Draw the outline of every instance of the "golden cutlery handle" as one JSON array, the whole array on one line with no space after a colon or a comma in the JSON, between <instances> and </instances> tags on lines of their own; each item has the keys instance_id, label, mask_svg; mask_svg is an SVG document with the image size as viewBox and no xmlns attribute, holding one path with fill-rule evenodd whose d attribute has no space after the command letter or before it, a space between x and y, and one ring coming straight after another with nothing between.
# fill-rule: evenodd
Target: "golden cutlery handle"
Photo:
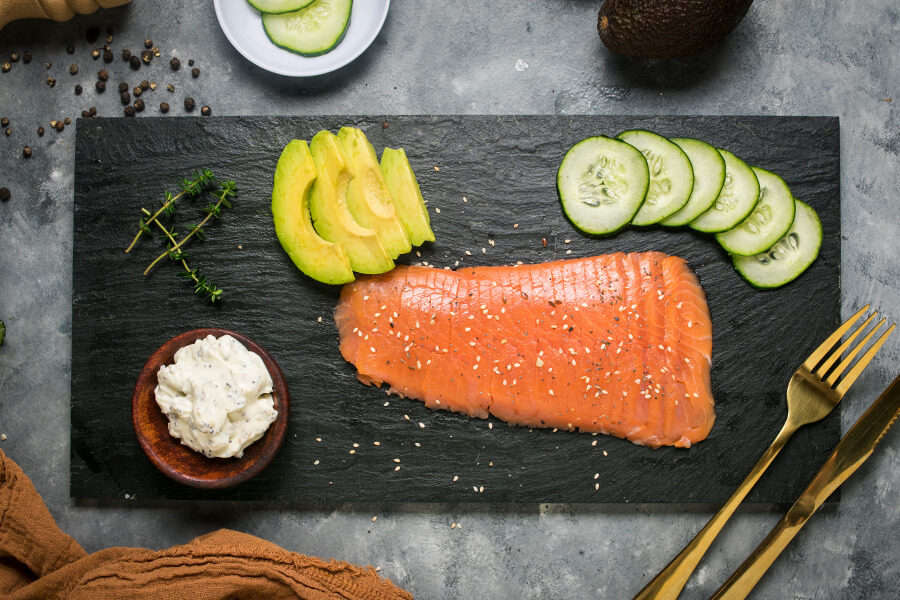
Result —
<instances>
[{"instance_id":1,"label":"golden cutlery handle","mask_svg":"<svg viewBox=\"0 0 900 600\"><path fill-rule=\"evenodd\" d=\"M772 462L796 430L794 425L786 423L776 438L734 493L689 544L649 583L635 596L633 600L676 600L686 583L713 541L736 509Z\"/></svg>"}]
</instances>

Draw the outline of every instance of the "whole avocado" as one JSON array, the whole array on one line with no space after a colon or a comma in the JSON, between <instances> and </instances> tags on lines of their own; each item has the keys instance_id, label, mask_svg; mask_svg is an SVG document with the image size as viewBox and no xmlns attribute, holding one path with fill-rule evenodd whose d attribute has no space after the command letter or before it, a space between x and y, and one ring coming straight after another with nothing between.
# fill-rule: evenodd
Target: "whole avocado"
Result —
<instances>
[{"instance_id":1,"label":"whole avocado","mask_svg":"<svg viewBox=\"0 0 900 600\"><path fill-rule=\"evenodd\" d=\"M687 56L703 52L721 41L738 25L752 4L752 0L605 0L598 14L598 30L603 43L613 52L630 56L661 58L671 58Z\"/></svg>"}]
</instances>

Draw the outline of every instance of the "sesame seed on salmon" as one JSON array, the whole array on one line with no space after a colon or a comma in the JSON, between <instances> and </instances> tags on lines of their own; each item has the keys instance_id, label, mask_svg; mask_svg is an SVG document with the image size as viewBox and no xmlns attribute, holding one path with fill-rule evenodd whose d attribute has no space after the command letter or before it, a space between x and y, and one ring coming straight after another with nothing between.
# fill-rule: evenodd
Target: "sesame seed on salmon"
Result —
<instances>
[{"instance_id":1,"label":"sesame seed on salmon","mask_svg":"<svg viewBox=\"0 0 900 600\"><path fill-rule=\"evenodd\" d=\"M402 265L385 274L361 277L343 287L335 312L342 356L357 368L359 380L368 385L388 384L392 393L423 401L428 408L449 410L480 418L492 415L511 424L613 435L641 445L687 447L706 438L716 418L710 380L712 328L704 291L684 259L655 252L624 254L620 253L531 265L465 268L454 271Z\"/></svg>"}]
</instances>

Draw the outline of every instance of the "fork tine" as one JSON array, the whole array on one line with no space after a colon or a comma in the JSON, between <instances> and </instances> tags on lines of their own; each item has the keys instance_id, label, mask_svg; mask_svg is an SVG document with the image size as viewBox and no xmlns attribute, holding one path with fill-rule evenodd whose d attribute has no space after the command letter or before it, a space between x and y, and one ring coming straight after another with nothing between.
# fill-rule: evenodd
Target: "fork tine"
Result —
<instances>
[{"instance_id":1,"label":"fork tine","mask_svg":"<svg viewBox=\"0 0 900 600\"><path fill-rule=\"evenodd\" d=\"M812 372L815 367L834 346L843 335L858 319L864 312L868 310L870 305L867 304L853 316L845 322L808 357L802 366Z\"/></svg>"},{"instance_id":2,"label":"fork tine","mask_svg":"<svg viewBox=\"0 0 900 600\"><path fill-rule=\"evenodd\" d=\"M878 315L877 310L861 325L854 330L840 347L829 355L822 364L814 373L822 379L826 375L831 367L843 354L850 346L853 341L872 321ZM884 323L883 319L872 331L876 330ZM862 345L861 343L851 357L857 354Z\"/></svg>"},{"instance_id":3,"label":"fork tine","mask_svg":"<svg viewBox=\"0 0 900 600\"><path fill-rule=\"evenodd\" d=\"M826 382L829 386L833 386L844 370L846 370L860 351L872 338L881 326L886 322L883 318L879 323L875 325L863 339L860 343L855 346L827 378Z\"/></svg>"},{"instance_id":4,"label":"fork tine","mask_svg":"<svg viewBox=\"0 0 900 600\"><path fill-rule=\"evenodd\" d=\"M843 396L881 347L896 327L893 323L860 359L842 380L835 390L839 396ZM870 332L866 339L871 336ZM866 342L865 341L859 345L861 346Z\"/></svg>"}]
</instances>

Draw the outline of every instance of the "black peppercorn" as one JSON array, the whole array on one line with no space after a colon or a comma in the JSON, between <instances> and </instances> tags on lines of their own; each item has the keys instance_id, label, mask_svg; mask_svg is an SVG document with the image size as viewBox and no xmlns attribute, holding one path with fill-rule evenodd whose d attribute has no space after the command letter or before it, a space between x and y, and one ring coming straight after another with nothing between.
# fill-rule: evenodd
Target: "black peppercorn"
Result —
<instances>
[{"instance_id":1,"label":"black peppercorn","mask_svg":"<svg viewBox=\"0 0 900 600\"><path fill-rule=\"evenodd\" d=\"M208 106L203 106L201 109L201 115L203 116L207 116L207 117L211 115L211 108Z\"/></svg>"},{"instance_id":2,"label":"black peppercorn","mask_svg":"<svg viewBox=\"0 0 900 600\"><path fill-rule=\"evenodd\" d=\"M184 101L184 106L187 111L192 111L195 107L195 102L193 98L188 97Z\"/></svg>"},{"instance_id":3,"label":"black peppercorn","mask_svg":"<svg viewBox=\"0 0 900 600\"><path fill-rule=\"evenodd\" d=\"M125 107L124 112L125 116L128 117L133 117L137 114L134 107L129 105Z\"/></svg>"},{"instance_id":4,"label":"black peppercorn","mask_svg":"<svg viewBox=\"0 0 900 600\"><path fill-rule=\"evenodd\" d=\"M137 70L139 69L141 65L141 61L139 57L135 55L132 55L129 60L129 63L132 69Z\"/></svg>"},{"instance_id":5,"label":"black peppercorn","mask_svg":"<svg viewBox=\"0 0 900 600\"><path fill-rule=\"evenodd\" d=\"M65 117L67 118L64 118L64 123L65 125L69 125L71 124L71 120L69 117Z\"/></svg>"},{"instance_id":6,"label":"black peppercorn","mask_svg":"<svg viewBox=\"0 0 900 600\"><path fill-rule=\"evenodd\" d=\"M83 89L81 85L79 84L77 84L74 89L76 95L81 95L83 91Z\"/></svg>"},{"instance_id":7,"label":"black peppercorn","mask_svg":"<svg viewBox=\"0 0 900 600\"><path fill-rule=\"evenodd\" d=\"M140 82L140 86L142 90L146 90L150 88L150 84L148 80L144 80Z\"/></svg>"},{"instance_id":8,"label":"black peppercorn","mask_svg":"<svg viewBox=\"0 0 900 600\"><path fill-rule=\"evenodd\" d=\"M175 86L171 84L170 84L166 86L166 89L170 92L174 92L175 90Z\"/></svg>"},{"instance_id":9,"label":"black peppercorn","mask_svg":"<svg viewBox=\"0 0 900 600\"><path fill-rule=\"evenodd\" d=\"M9 62L5 62L0 65L0 71L1 69L3 73L7 72L11 69L11 65Z\"/></svg>"},{"instance_id":10,"label":"black peppercorn","mask_svg":"<svg viewBox=\"0 0 900 600\"><path fill-rule=\"evenodd\" d=\"M86 41L90 44L95 43L99 38L101 33L99 28L95 27L89 27L86 32Z\"/></svg>"},{"instance_id":11,"label":"black peppercorn","mask_svg":"<svg viewBox=\"0 0 900 600\"><path fill-rule=\"evenodd\" d=\"M0 119L0 126L5 127L7 127L8 126L10 122L8 118L7 117L3 117L1 118Z\"/></svg>"},{"instance_id":12,"label":"black peppercorn","mask_svg":"<svg viewBox=\"0 0 900 600\"><path fill-rule=\"evenodd\" d=\"M153 53L148 50L146 50L141 52L141 59L144 63L148 63L149 64L153 57Z\"/></svg>"},{"instance_id":13,"label":"black peppercorn","mask_svg":"<svg viewBox=\"0 0 900 600\"><path fill-rule=\"evenodd\" d=\"M111 48L109 44L105 44L102 49L104 51L111 51Z\"/></svg>"},{"instance_id":14,"label":"black peppercorn","mask_svg":"<svg viewBox=\"0 0 900 600\"><path fill-rule=\"evenodd\" d=\"M106 88L106 85L104 81L100 80L95 83L95 87L98 92L104 92Z\"/></svg>"},{"instance_id":15,"label":"black peppercorn","mask_svg":"<svg viewBox=\"0 0 900 600\"><path fill-rule=\"evenodd\" d=\"M118 90L120 93L123 92L127 92L129 87L129 85L125 82L121 82L118 86Z\"/></svg>"},{"instance_id":16,"label":"black peppercorn","mask_svg":"<svg viewBox=\"0 0 900 600\"><path fill-rule=\"evenodd\" d=\"M88 110L84 110L81 114L82 118L91 118L94 116Z\"/></svg>"},{"instance_id":17,"label":"black peppercorn","mask_svg":"<svg viewBox=\"0 0 900 600\"><path fill-rule=\"evenodd\" d=\"M52 66L52 62L46 62L45 65L45 67L48 71Z\"/></svg>"},{"instance_id":18,"label":"black peppercorn","mask_svg":"<svg viewBox=\"0 0 900 600\"><path fill-rule=\"evenodd\" d=\"M18 61L20 57L18 53L13 52L10 56L10 61L14 63Z\"/></svg>"},{"instance_id":19,"label":"black peppercorn","mask_svg":"<svg viewBox=\"0 0 900 600\"><path fill-rule=\"evenodd\" d=\"M152 41L150 38L146 38L148 39L145 39L144 44L147 49L149 49L153 46L153 42Z\"/></svg>"},{"instance_id":20,"label":"black peppercorn","mask_svg":"<svg viewBox=\"0 0 900 600\"><path fill-rule=\"evenodd\" d=\"M113 41L113 35L111 34L109 34L106 39L107 44L111 44Z\"/></svg>"},{"instance_id":21,"label":"black peppercorn","mask_svg":"<svg viewBox=\"0 0 900 600\"><path fill-rule=\"evenodd\" d=\"M63 121L56 121L54 126L57 131L61 132L65 129L65 125Z\"/></svg>"},{"instance_id":22,"label":"black peppercorn","mask_svg":"<svg viewBox=\"0 0 900 600\"><path fill-rule=\"evenodd\" d=\"M192 69L191 74L193 78L198 78L200 74L200 69L196 67Z\"/></svg>"},{"instance_id":23,"label":"black peppercorn","mask_svg":"<svg viewBox=\"0 0 900 600\"><path fill-rule=\"evenodd\" d=\"M1 201L5 202L9 200L11 196L11 193L9 189L5 187L1 187L3 188L0 188L0 201Z\"/></svg>"},{"instance_id":24,"label":"black peppercorn","mask_svg":"<svg viewBox=\"0 0 900 600\"><path fill-rule=\"evenodd\" d=\"M175 57L170 60L170 65L172 69L172 70L176 70L180 69L181 64L179 58Z\"/></svg>"},{"instance_id":25,"label":"black peppercorn","mask_svg":"<svg viewBox=\"0 0 900 600\"><path fill-rule=\"evenodd\" d=\"M195 63L194 59L189 59L188 64L191 67L193 67Z\"/></svg>"},{"instance_id":26,"label":"black peppercorn","mask_svg":"<svg viewBox=\"0 0 900 600\"><path fill-rule=\"evenodd\" d=\"M125 105L130 104L131 100L131 96L129 92L125 91L120 94L122 104Z\"/></svg>"},{"instance_id":27,"label":"black peppercorn","mask_svg":"<svg viewBox=\"0 0 900 600\"><path fill-rule=\"evenodd\" d=\"M131 56L131 51L128 49L123 49L122 52L122 56L123 60L128 61L130 60Z\"/></svg>"},{"instance_id":28,"label":"black peppercorn","mask_svg":"<svg viewBox=\"0 0 900 600\"><path fill-rule=\"evenodd\" d=\"M10 127L5 130L5 134L8 138L10 136L12 132Z\"/></svg>"},{"instance_id":29,"label":"black peppercorn","mask_svg":"<svg viewBox=\"0 0 900 600\"><path fill-rule=\"evenodd\" d=\"M47 78L46 81L47 85L51 87L54 87L56 83L56 80L52 78Z\"/></svg>"},{"instance_id":30,"label":"black peppercorn","mask_svg":"<svg viewBox=\"0 0 900 600\"><path fill-rule=\"evenodd\" d=\"M108 77L109 77L109 73L104 69L105 70L100 70L98 73L98 78L102 81L107 81Z\"/></svg>"},{"instance_id":31,"label":"black peppercorn","mask_svg":"<svg viewBox=\"0 0 900 600\"><path fill-rule=\"evenodd\" d=\"M78 66L75 64L71 64L69 70L70 74L74 75L78 73Z\"/></svg>"},{"instance_id":32,"label":"black peppercorn","mask_svg":"<svg viewBox=\"0 0 900 600\"><path fill-rule=\"evenodd\" d=\"M32 58L32 55L30 51L25 51L23 55L23 63L27 64L31 62Z\"/></svg>"},{"instance_id":33,"label":"black peppercorn","mask_svg":"<svg viewBox=\"0 0 900 600\"><path fill-rule=\"evenodd\" d=\"M141 95L143 91L141 87L139 86L135 86L132 91L133 93L136 97Z\"/></svg>"},{"instance_id":34,"label":"black peppercorn","mask_svg":"<svg viewBox=\"0 0 900 600\"><path fill-rule=\"evenodd\" d=\"M167 113L169 110L169 104L166 102L161 102L160 105L160 111L163 113Z\"/></svg>"},{"instance_id":35,"label":"black peppercorn","mask_svg":"<svg viewBox=\"0 0 900 600\"><path fill-rule=\"evenodd\" d=\"M95 59L95 60L99 58L101 54L101 51L98 49L94 49L91 53L93 59Z\"/></svg>"},{"instance_id":36,"label":"black peppercorn","mask_svg":"<svg viewBox=\"0 0 900 600\"><path fill-rule=\"evenodd\" d=\"M75 50L74 46L70 44L66 49L66 52L70 55L74 54Z\"/></svg>"},{"instance_id":37,"label":"black peppercorn","mask_svg":"<svg viewBox=\"0 0 900 600\"><path fill-rule=\"evenodd\" d=\"M145 109L145 104L143 100L141 99L137 99L134 103L134 107L136 111L141 112Z\"/></svg>"},{"instance_id":38,"label":"black peppercorn","mask_svg":"<svg viewBox=\"0 0 900 600\"><path fill-rule=\"evenodd\" d=\"M89 108L89 111L92 116L96 116L97 115L97 111L96 107L93 106Z\"/></svg>"},{"instance_id":39,"label":"black peppercorn","mask_svg":"<svg viewBox=\"0 0 900 600\"><path fill-rule=\"evenodd\" d=\"M23 149L23 154L24 158L30 158L32 154L32 150L29 146L25 146Z\"/></svg>"},{"instance_id":40,"label":"black peppercorn","mask_svg":"<svg viewBox=\"0 0 900 600\"><path fill-rule=\"evenodd\" d=\"M104 62L109 63L113 61L114 59L114 55L111 50L105 50L103 54L103 58Z\"/></svg>"},{"instance_id":41,"label":"black peppercorn","mask_svg":"<svg viewBox=\"0 0 900 600\"><path fill-rule=\"evenodd\" d=\"M45 131L43 127L38 127L37 132L39 136L39 137L43 137Z\"/></svg>"}]
</instances>

